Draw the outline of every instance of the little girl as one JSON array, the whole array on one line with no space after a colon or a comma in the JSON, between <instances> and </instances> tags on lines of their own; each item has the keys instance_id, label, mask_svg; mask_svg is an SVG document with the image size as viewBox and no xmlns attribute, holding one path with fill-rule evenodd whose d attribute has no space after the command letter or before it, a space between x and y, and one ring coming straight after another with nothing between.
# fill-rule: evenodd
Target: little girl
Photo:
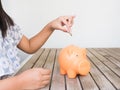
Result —
<instances>
[{"instance_id":1,"label":"little girl","mask_svg":"<svg viewBox=\"0 0 120 90\"><path fill-rule=\"evenodd\" d=\"M20 59L17 54L18 54L17 50L18 48L27 53L31 54L36 52L46 41L49 37L54 31L55 30L60 30L66 32L70 32L71 27L73 24L73 22L74 16L61 16L47 24L38 34L33 37L29 39L24 35L22 34L21 30L18 25L15 24L13 20L9 17L5 11L3 10L1 0L0 1L0 90L18 90L31 89L35 89L44 87L49 83L50 79L50 70L45 69L41 68L34 68L23 72L19 75L11 77L10 76L17 70L20 65L19 63ZM65 26L67 27L64 27Z\"/></svg>"}]
</instances>

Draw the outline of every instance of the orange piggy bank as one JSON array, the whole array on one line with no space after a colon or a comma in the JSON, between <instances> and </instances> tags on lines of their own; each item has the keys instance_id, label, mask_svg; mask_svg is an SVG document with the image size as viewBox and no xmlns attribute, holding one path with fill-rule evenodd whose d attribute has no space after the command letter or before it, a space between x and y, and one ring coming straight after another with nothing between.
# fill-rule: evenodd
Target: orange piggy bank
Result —
<instances>
[{"instance_id":1,"label":"orange piggy bank","mask_svg":"<svg viewBox=\"0 0 120 90\"><path fill-rule=\"evenodd\" d=\"M90 67L90 63L87 58L86 54L86 50L85 48L81 48L74 45L70 45L66 47L61 50L58 57L60 68L60 73L65 75L66 74L67 74L69 78L73 78L77 77L75 76L79 74L80 75L87 75L89 73L91 65Z\"/></svg>"}]
</instances>

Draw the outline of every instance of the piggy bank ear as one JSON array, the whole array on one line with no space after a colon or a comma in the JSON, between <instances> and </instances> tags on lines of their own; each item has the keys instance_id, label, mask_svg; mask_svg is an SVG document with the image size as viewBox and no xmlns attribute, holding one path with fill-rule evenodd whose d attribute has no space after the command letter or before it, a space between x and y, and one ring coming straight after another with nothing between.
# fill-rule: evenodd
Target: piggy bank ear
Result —
<instances>
[{"instance_id":1,"label":"piggy bank ear","mask_svg":"<svg viewBox=\"0 0 120 90\"><path fill-rule=\"evenodd\" d=\"M73 52L72 48L71 48L67 49L68 56L69 54L70 56Z\"/></svg>"},{"instance_id":2,"label":"piggy bank ear","mask_svg":"<svg viewBox=\"0 0 120 90\"><path fill-rule=\"evenodd\" d=\"M81 53L85 58L86 56L87 50L85 49L87 48L81 48Z\"/></svg>"},{"instance_id":3,"label":"piggy bank ear","mask_svg":"<svg viewBox=\"0 0 120 90\"><path fill-rule=\"evenodd\" d=\"M75 50L76 52L77 50L74 45L71 45L67 47L67 51L68 55L70 55L74 54Z\"/></svg>"}]
</instances>

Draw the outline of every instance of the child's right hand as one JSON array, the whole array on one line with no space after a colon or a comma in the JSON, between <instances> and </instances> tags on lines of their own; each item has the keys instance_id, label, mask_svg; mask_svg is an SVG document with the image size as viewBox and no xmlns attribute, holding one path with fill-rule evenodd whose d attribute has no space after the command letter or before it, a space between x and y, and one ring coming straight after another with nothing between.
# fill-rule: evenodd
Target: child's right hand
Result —
<instances>
[{"instance_id":1,"label":"child's right hand","mask_svg":"<svg viewBox=\"0 0 120 90\"><path fill-rule=\"evenodd\" d=\"M39 68L32 68L34 69L27 70L19 75L17 77L19 81L21 84L23 90L26 89L36 89L45 87L48 83L49 85L50 79L50 70Z\"/></svg>"},{"instance_id":2,"label":"child's right hand","mask_svg":"<svg viewBox=\"0 0 120 90\"><path fill-rule=\"evenodd\" d=\"M75 16L61 16L55 19L46 25L49 27L53 30L60 30L66 32L70 32L71 28L73 24L73 19L74 21Z\"/></svg>"}]
</instances>

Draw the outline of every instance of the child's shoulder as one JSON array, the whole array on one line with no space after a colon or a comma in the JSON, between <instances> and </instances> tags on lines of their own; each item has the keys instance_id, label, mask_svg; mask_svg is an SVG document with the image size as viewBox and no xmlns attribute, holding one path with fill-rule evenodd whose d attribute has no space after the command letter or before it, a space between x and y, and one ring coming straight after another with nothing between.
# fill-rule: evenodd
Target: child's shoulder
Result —
<instances>
[{"instance_id":1,"label":"child's shoulder","mask_svg":"<svg viewBox=\"0 0 120 90\"><path fill-rule=\"evenodd\" d=\"M21 30L20 29L20 26L16 24L15 25L10 27L10 30L17 31Z\"/></svg>"}]
</instances>

